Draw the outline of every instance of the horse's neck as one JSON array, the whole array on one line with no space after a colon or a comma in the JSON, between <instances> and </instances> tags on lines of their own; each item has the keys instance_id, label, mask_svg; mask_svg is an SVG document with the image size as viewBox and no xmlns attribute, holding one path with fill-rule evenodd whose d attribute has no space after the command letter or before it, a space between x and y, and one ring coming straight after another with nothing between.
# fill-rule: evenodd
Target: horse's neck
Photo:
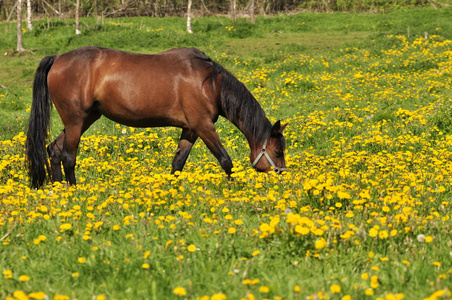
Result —
<instances>
[{"instance_id":1,"label":"horse's neck","mask_svg":"<svg viewBox=\"0 0 452 300\"><path fill-rule=\"evenodd\" d=\"M249 146L252 151L259 148L260 149L265 141L268 137L267 135L270 133L271 127L271 122L267 119L262 110L262 116L259 116L259 122L252 122L252 126L248 126L251 124L248 122L246 122L240 118L237 120L230 120L244 135L248 142Z\"/></svg>"}]
</instances>

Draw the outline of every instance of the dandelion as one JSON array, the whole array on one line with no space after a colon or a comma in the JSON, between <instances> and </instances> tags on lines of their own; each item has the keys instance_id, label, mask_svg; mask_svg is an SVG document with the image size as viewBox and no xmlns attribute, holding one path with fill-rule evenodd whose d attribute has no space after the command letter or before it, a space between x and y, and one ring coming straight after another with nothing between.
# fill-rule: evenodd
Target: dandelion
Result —
<instances>
[{"instance_id":1,"label":"dandelion","mask_svg":"<svg viewBox=\"0 0 452 300\"><path fill-rule=\"evenodd\" d=\"M23 300L28 300L28 296L22 291L15 291L13 294L14 299Z\"/></svg>"},{"instance_id":2,"label":"dandelion","mask_svg":"<svg viewBox=\"0 0 452 300\"><path fill-rule=\"evenodd\" d=\"M378 234L378 230L375 228L371 228L369 231L369 236L374 237L376 237Z\"/></svg>"},{"instance_id":3,"label":"dandelion","mask_svg":"<svg viewBox=\"0 0 452 300\"><path fill-rule=\"evenodd\" d=\"M232 227L228 228L228 233L231 234L235 234L236 233L236 229L237 228Z\"/></svg>"},{"instance_id":4,"label":"dandelion","mask_svg":"<svg viewBox=\"0 0 452 300\"><path fill-rule=\"evenodd\" d=\"M176 287L173 291L174 294L178 296L183 296L187 295L187 293L185 289L186 288L180 287Z\"/></svg>"},{"instance_id":5,"label":"dandelion","mask_svg":"<svg viewBox=\"0 0 452 300\"><path fill-rule=\"evenodd\" d=\"M150 267L151 266L147 263L143 263L142 266L143 269L149 269Z\"/></svg>"},{"instance_id":6,"label":"dandelion","mask_svg":"<svg viewBox=\"0 0 452 300\"><path fill-rule=\"evenodd\" d=\"M259 283L261 281L258 279L244 279L242 282L242 284L247 285L255 285Z\"/></svg>"},{"instance_id":7,"label":"dandelion","mask_svg":"<svg viewBox=\"0 0 452 300\"><path fill-rule=\"evenodd\" d=\"M217 293L213 295L212 295L210 299L213 300L226 300L227 298L227 296L225 294L221 293Z\"/></svg>"},{"instance_id":8,"label":"dandelion","mask_svg":"<svg viewBox=\"0 0 452 300\"><path fill-rule=\"evenodd\" d=\"M295 293L301 293L301 289L299 285L295 285L293 289Z\"/></svg>"},{"instance_id":9,"label":"dandelion","mask_svg":"<svg viewBox=\"0 0 452 300\"><path fill-rule=\"evenodd\" d=\"M320 239L315 242L315 248L319 250L320 250L327 246L327 243L325 239L323 238Z\"/></svg>"},{"instance_id":10,"label":"dandelion","mask_svg":"<svg viewBox=\"0 0 452 300\"><path fill-rule=\"evenodd\" d=\"M86 257L79 257L77 261L78 261L78 263L82 264L86 263L87 260Z\"/></svg>"},{"instance_id":11,"label":"dandelion","mask_svg":"<svg viewBox=\"0 0 452 300\"><path fill-rule=\"evenodd\" d=\"M6 279L10 279L13 278L13 274L11 270L5 270L4 269L3 274Z\"/></svg>"},{"instance_id":12,"label":"dandelion","mask_svg":"<svg viewBox=\"0 0 452 300\"><path fill-rule=\"evenodd\" d=\"M259 292L262 293L267 294L265 293L269 293L270 289L268 286L260 286L259 288Z\"/></svg>"},{"instance_id":13,"label":"dandelion","mask_svg":"<svg viewBox=\"0 0 452 300\"><path fill-rule=\"evenodd\" d=\"M19 281L26 282L30 280L30 277L26 275L22 275L20 276L19 277Z\"/></svg>"},{"instance_id":14,"label":"dandelion","mask_svg":"<svg viewBox=\"0 0 452 300\"><path fill-rule=\"evenodd\" d=\"M425 241L426 237L425 235L421 234L420 233L417 237L417 240L422 243L423 242Z\"/></svg>"},{"instance_id":15,"label":"dandelion","mask_svg":"<svg viewBox=\"0 0 452 300\"><path fill-rule=\"evenodd\" d=\"M374 289L378 288L380 284L378 276L375 275L371 277L371 281L370 286Z\"/></svg>"},{"instance_id":16,"label":"dandelion","mask_svg":"<svg viewBox=\"0 0 452 300\"><path fill-rule=\"evenodd\" d=\"M260 251L259 250L255 250L252 252L252 256L256 256L260 254Z\"/></svg>"},{"instance_id":17,"label":"dandelion","mask_svg":"<svg viewBox=\"0 0 452 300\"><path fill-rule=\"evenodd\" d=\"M335 294L339 294L341 292L341 288L340 285L336 284L333 284L330 288L331 293Z\"/></svg>"},{"instance_id":18,"label":"dandelion","mask_svg":"<svg viewBox=\"0 0 452 300\"><path fill-rule=\"evenodd\" d=\"M69 223L64 223L66 224L61 224L60 227L61 230L70 230L72 227L73 226Z\"/></svg>"},{"instance_id":19,"label":"dandelion","mask_svg":"<svg viewBox=\"0 0 452 300\"><path fill-rule=\"evenodd\" d=\"M379 232L378 235L380 239L384 239L388 238L389 235L387 231L385 230L383 230Z\"/></svg>"},{"instance_id":20,"label":"dandelion","mask_svg":"<svg viewBox=\"0 0 452 300\"><path fill-rule=\"evenodd\" d=\"M439 268L441 267L441 263L436 261L435 262L434 260L433 265Z\"/></svg>"},{"instance_id":21,"label":"dandelion","mask_svg":"<svg viewBox=\"0 0 452 300\"><path fill-rule=\"evenodd\" d=\"M266 223L262 223L259 228L261 232L266 232L270 231L270 226Z\"/></svg>"},{"instance_id":22,"label":"dandelion","mask_svg":"<svg viewBox=\"0 0 452 300\"><path fill-rule=\"evenodd\" d=\"M46 295L44 292L40 291L41 292L33 292L29 294L28 295L29 298L32 299L38 300L42 300L46 299L47 296Z\"/></svg>"},{"instance_id":23,"label":"dandelion","mask_svg":"<svg viewBox=\"0 0 452 300\"><path fill-rule=\"evenodd\" d=\"M187 249L189 252L195 252L196 250L196 246L193 244L192 244L188 246Z\"/></svg>"}]
</instances>

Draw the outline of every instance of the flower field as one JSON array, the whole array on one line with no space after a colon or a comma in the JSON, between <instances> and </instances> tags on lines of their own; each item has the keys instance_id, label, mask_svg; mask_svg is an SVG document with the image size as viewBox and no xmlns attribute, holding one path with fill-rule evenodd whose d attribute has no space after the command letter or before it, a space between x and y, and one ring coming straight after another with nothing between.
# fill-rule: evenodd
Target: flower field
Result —
<instances>
[{"instance_id":1,"label":"flower field","mask_svg":"<svg viewBox=\"0 0 452 300\"><path fill-rule=\"evenodd\" d=\"M172 128L134 129L104 120L82 138L76 171L79 185L49 184L38 190L29 189L23 153L25 134L19 131L13 139L0 141L0 271L0 299L9 299L345 299L452 299L452 41L432 33L428 38L387 35L380 37L381 48L370 45L332 49L326 55L285 51L273 60L257 56L233 57L225 53L206 52L248 86L272 122L279 120L290 123L284 132L287 140L286 160L289 171L281 175L256 173L250 165L248 144L240 132L225 120L217 122L219 134L235 165L234 181L229 182L215 159L200 140L195 145L183 172L175 176L168 174L181 130ZM0 103L9 105L22 101L29 107L30 99L16 99L11 95L0 95ZM56 120L51 132L55 136L60 130Z\"/></svg>"}]
</instances>

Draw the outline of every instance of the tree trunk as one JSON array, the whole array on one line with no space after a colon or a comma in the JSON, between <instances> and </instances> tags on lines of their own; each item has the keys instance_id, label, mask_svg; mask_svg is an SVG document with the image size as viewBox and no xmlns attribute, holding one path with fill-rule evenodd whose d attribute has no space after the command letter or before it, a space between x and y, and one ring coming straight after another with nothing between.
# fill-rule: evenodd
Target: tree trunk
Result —
<instances>
[{"instance_id":1,"label":"tree trunk","mask_svg":"<svg viewBox=\"0 0 452 300\"><path fill-rule=\"evenodd\" d=\"M188 0L187 9L187 32L189 33L193 33L191 27L191 12L192 0Z\"/></svg>"},{"instance_id":2,"label":"tree trunk","mask_svg":"<svg viewBox=\"0 0 452 300\"><path fill-rule=\"evenodd\" d=\"M31 4L31 0L27 0L27 28L30 32L31 31L33 30L32 19L32 13Z\"/></svg>"},{"instance_id":3,"label":"tree trunk","mask_svg":"<svg viewBox=\"0 0 452 300\"><path fill-rule=\"evenodd\" d=\"M75 17L76 21L75 19L76 25L76 35L80 35L81 34L80 27L79 13L80 7L80 0L76 0L76 10Z\"/></svg>"},{"instance_id":4,"label":"tree trunk","mask_svg":"<svg viewBox=\"0 0 452 300\"><path fill-rule=\"evenodd\" d=\"M234 22L236 21L236 0L230 0L231 2L231 9L230 7L231 13L231 17Z\"/></svg>"},{"instance_id":5,"label":"tree trunk","mask_svg":"<svg viewBox=\"0 0 452 300\"><path fill-rule=\"evenodd\" d=\"M250 0L249 11L250 9L250 15L251 21L254 25L255 23L255 13L254 15L255 5L254 0Z\"/></svg>"},{"instance_id":6,"label":"tree trunk","mask_svg":"<svg viewBox=\"0 0 452 300\"><path fill-rule=\"evenodd\" d=\"M17 5L17 46L16 50L19 52L23 52L26 50L23 48L22 35L22 0L18 0Z\"/></svg>"},{"instance_id":7,"label":"tree trunk","mask_svg":"<svg viewBox=\"0 0 452 300\"><path fill-rule=\"evenodd\" d=\"M236 22L235 21L237 20L237 1L235 0L231 0L231 17L232 21Z\"/></svg>"}]
</instances>

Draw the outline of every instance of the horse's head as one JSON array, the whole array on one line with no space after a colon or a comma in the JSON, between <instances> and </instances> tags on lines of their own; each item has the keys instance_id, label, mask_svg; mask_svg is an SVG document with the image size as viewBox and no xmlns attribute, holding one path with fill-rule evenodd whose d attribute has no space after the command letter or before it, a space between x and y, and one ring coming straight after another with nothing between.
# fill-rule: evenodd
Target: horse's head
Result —
<instances>
[{"instance_id":1,"label":"horse's head","mask_svg":"<svg viewBox=\"0 0 452 300\"><path fill-rule=\"evenodd\" d=\"M251 153L251 159L253 162L252 164L255 169L260 172L265 172L274 171L279 174L287 170L285 162L284 154L285 148L285 139L282 133L287 124L281 125L281 121L278 121L272 126L270 134L268 138L262 145L260 149L257 149Z\"/></svg>"}]
</instances>

